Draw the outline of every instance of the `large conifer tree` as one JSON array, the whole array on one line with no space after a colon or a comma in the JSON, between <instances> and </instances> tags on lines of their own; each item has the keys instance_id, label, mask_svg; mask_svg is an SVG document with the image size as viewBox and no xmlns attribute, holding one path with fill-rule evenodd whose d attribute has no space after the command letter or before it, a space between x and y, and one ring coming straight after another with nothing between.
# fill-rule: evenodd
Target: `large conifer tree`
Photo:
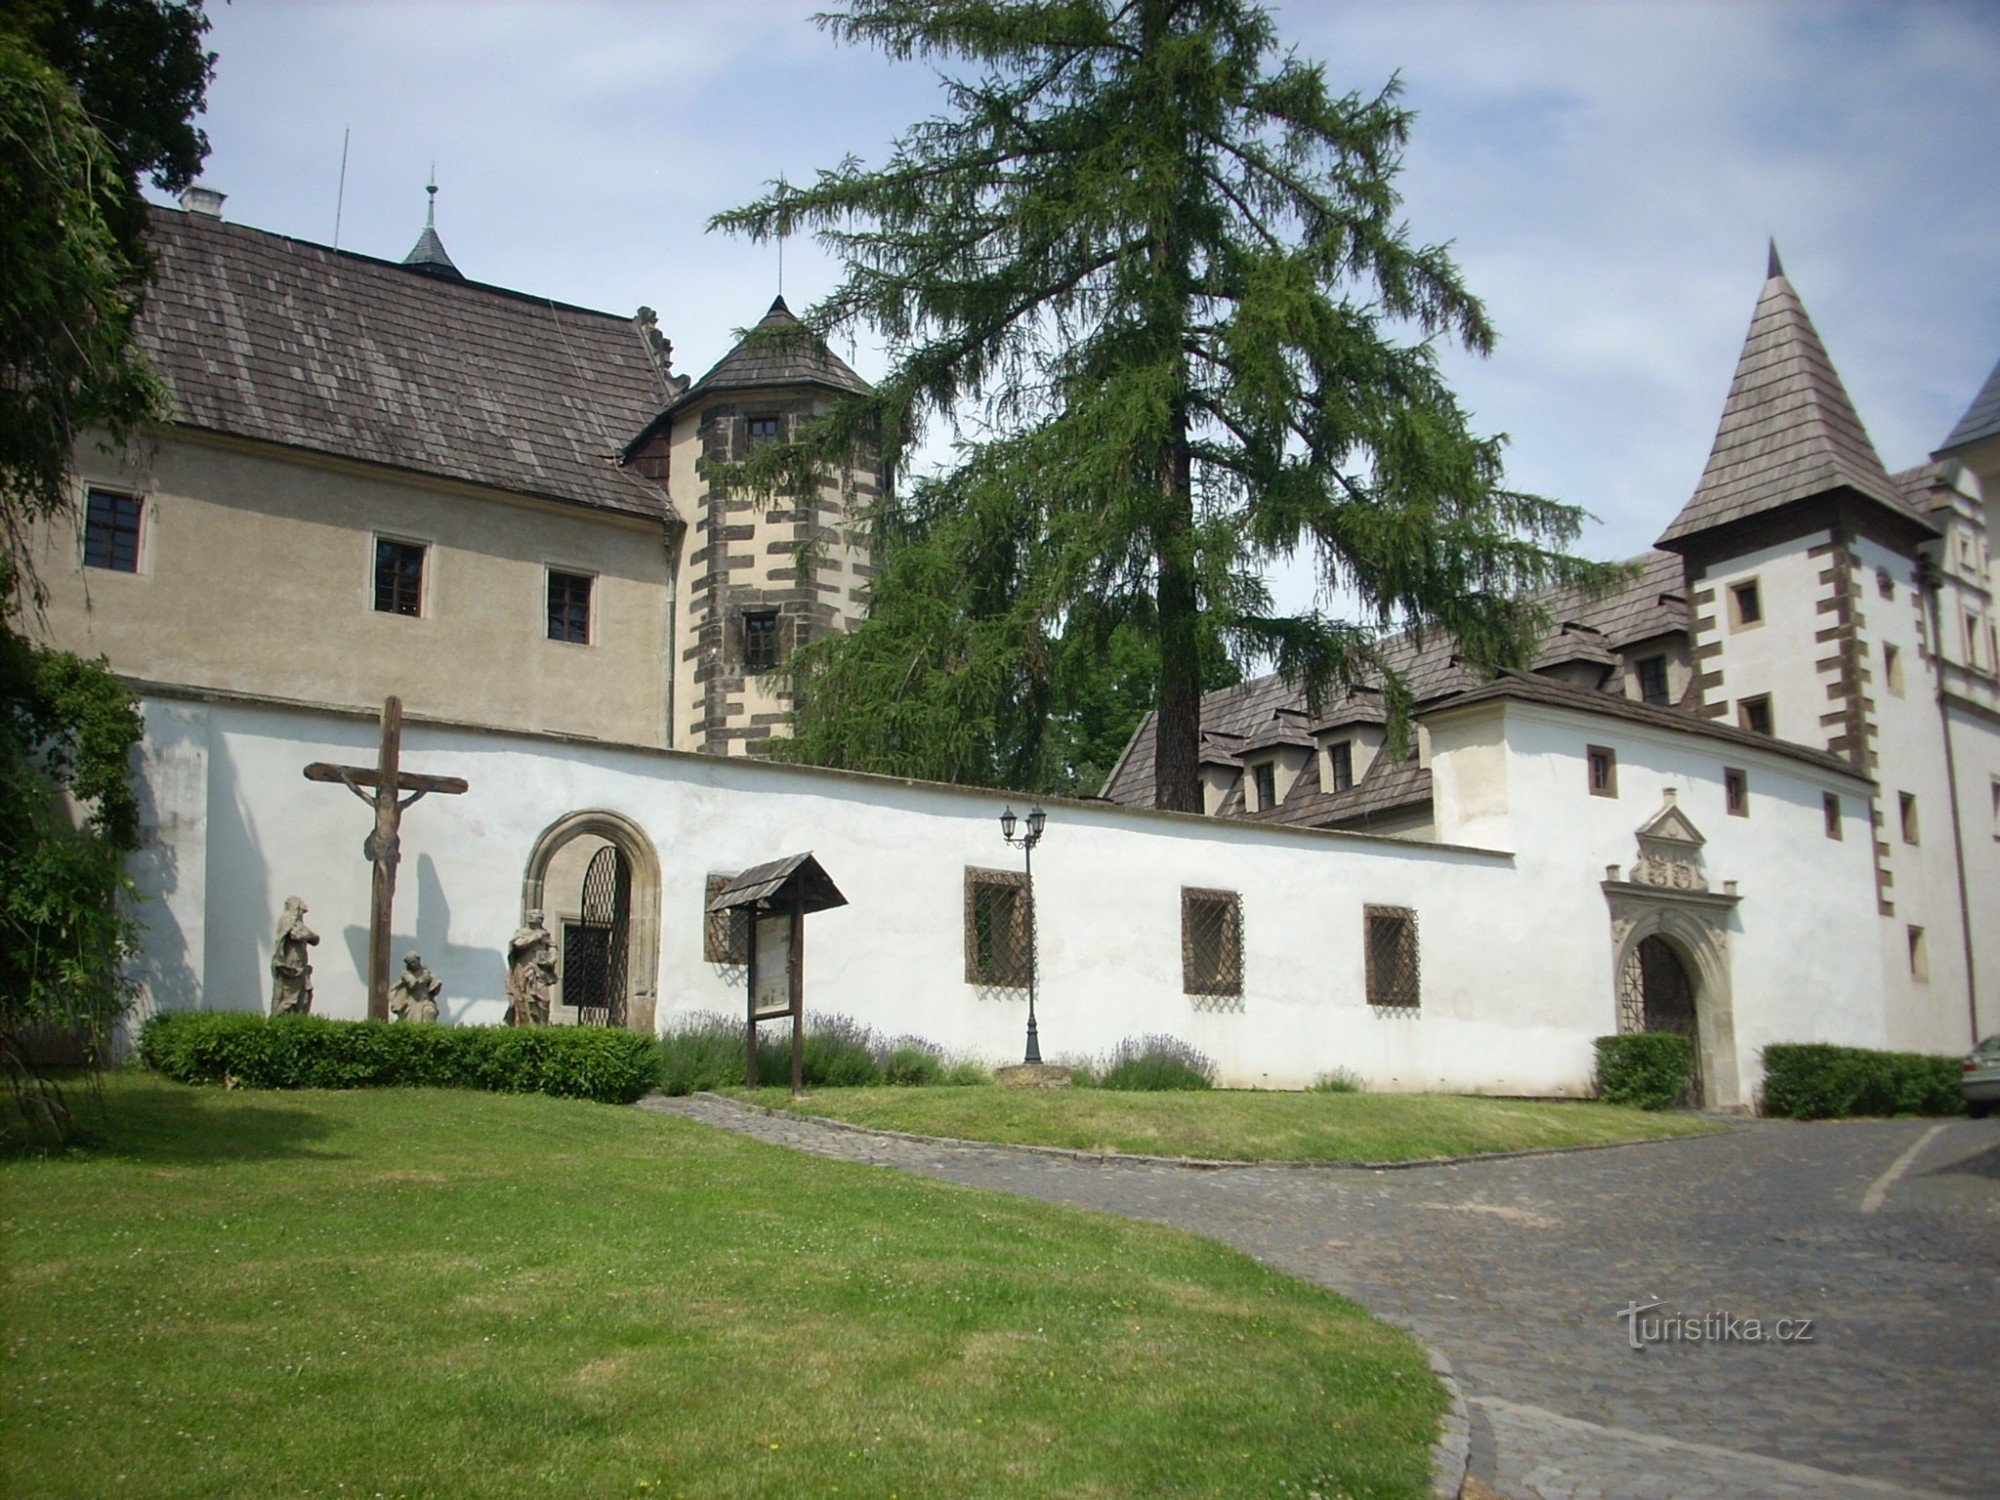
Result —
<instances>
[{"instance_id":1,"label":"large conifer tree","mask_svg":"<svg viewBox=\"0 0 2000 1500\"><path fill-rule=\"evenodd\" d=\"M970 67L946 82L947 112L911 128L879 169L850 161L714 221L760 238L812 230L845 261L845 279L806 319L820 335L863 324L887 338L893 367L871 396L854 399L808 436L821 461L879 439L890 467L934 418L972 434L950 485L969 507L1033 503L1041 542L1013 555L1035 569L1010 585L1038 621L1140 599L1159 654L1156 805L1197 811L1202 613L1246 655L1267 654L1316 701L1326 686L1382 673L1373 642L1388 627L1450 632L1470 659L1499 664L1522 656L1535 625L1527 591L1605 576L1560 550L1577 535L1580 511L1505 488L1498 439L1475 435L1439 372L1433 341L1448 337L1484 353L1494 335L1444 249L1411 244L1392 184L1411 121L1393 82L1374 96L1330 92L1322 68L1281 51L1269 16L1244 0L861 0L821 22L840 39ZM1270 613L1256 576L1272 560L1306 549L1328 596L1359 601L1357 619ZM1400 714L1407 701L1393 678L1387 696Z\"/></svg>"}]
</instances>

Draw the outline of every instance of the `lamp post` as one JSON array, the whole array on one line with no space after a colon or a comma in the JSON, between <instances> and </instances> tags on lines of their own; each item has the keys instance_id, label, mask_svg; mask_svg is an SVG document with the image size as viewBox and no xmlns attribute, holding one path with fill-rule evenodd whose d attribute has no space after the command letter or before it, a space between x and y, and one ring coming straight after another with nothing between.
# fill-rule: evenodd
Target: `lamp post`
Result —
<instances>
[{"instance_id":1,"label":"lamp post","mask_svg":"<svg viewBox=\"0 0 2000 1500\"><path fill-rule=\"evenodd\" d=\"M1039 1066L1042 1061L1039 1049L1036 1013L1037 979L1037 948L1036 911L1032 871L1032 851L1042 837L1046 823L1046 813L1038 806L1033 807L1027 817L1025 832L1016 837L1017 817L1009 805L1000 816L1001 831L1006 844L1023 849L1026 865L1026 891L1028 907L1028 974L1030 1003L1024 1064Z\"/></svg>"}]
</instances>

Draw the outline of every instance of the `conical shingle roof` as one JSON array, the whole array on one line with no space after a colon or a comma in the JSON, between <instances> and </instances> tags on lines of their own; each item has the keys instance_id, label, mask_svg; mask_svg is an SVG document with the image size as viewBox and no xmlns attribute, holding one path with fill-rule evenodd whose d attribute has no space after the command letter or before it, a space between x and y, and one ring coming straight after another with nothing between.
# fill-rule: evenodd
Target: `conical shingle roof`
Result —
<instances>
[{"instance_id":1,"label":"conical shingle roof","mask_svg":"<svg viewBox=\"0 0 2000 1500\"><path fill-rule=\"evenodd\" d=\"M1783 271L1773 245L1768 277L1760 293L1705 470L1692 498L1658 540L1666 548L1697 534L1832 491L1846 490L1868 498L1928 531L1932 524L1909 507L1878 456L1799 297Z\"/></svg>"},{"instance_id":2,"label":"conical shingle roof","mask_svg":"<svg viewBox=\"0 0 2000 1500\"><path fill-rule=\"evenodd\" d=\"M824 342L809 333L779 295L766 314L739 343L685 393L682 402L716 389L814 384L841 390L865 391L870 388L862 378L828 349Z\"/></svg>"},{"instance_id":3,"label":"conical shingle roof","mask_svg":"<svg viewBox=\"0 0 2000 1500\"><path fill-rule=\"evenodd\" d=\"M2000 362L1996 364L1984 384L1937 452L1944 454L2000 434Z\"/></svg>"}]
</instances>

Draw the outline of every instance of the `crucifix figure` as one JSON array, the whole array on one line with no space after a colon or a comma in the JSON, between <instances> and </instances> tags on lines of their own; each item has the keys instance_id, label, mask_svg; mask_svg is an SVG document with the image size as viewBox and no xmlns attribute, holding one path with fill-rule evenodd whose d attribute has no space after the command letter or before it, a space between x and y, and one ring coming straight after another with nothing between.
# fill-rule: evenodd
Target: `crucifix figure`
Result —
<instances>
[{"instance_id":1,"label":"crucifix figure","mask_svg":"<svg viewBox=\"0 0 2000 1500\"><path fill-rule=\"evenodd\" d=\"M426 793L460 794L469 790L465 779L408 773L400 770L401 701L392 695L385 702L381 717L380 750L376 767L353 767L315 762L303 769L307 780L342 783L375 811L375 826L363 843L363 856L372 862L368 1018L386 1022L389 1015L391 923L396 871L400 856L399 826L402 812Z\"/></svg>"}]
</instances>

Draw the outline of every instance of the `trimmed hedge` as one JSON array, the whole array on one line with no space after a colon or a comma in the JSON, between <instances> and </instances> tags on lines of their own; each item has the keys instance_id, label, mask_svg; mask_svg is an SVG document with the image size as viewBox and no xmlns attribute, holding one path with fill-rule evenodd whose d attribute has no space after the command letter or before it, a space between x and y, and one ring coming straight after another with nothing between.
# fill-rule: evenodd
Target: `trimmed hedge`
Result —
<instances>
[{"instance_id":1,"label":"trimmed hedge","mask_svg":"<svg viewBox=\"0 0 2000 1500\"><path fill-rule=\"evenodd\" d=\"M1669 1033L1643 1032L1600 1037L1595 1040L1597 1094L1602 1101L1656 1111L1676 1107L1687 1092L1693 1069L1693 1049L1689 1038Z\"/></svg>"},{"instance_id":2,"label":"trimmed hedge","mask_svg":"<svg viewBox=\"0 0 2000 1500\"><path fill-rule=\"evenodd\" d=\"M145 1022L138 1054L147 1067L179 1082L264 1088L461 1087L630 1104L657 1085L660 1065L654 1038L621 1029L592 1027L470 1027L346 1021L310 1016L184 1011L159 1014Z\"/></svg>"},{"instance_id":3,"label":"trimmed hedge","mask_svg":"<svg viewBox=\"0 0 2000 1500\"><path fill-rule=\"evenodd\" d=\"M1766 1115L1804 1120L1853 1116L1954 1115L1964 1111L1961 1057L1884 1051L1822 1044L1772 1044L1762 1050L1765 1073L1763 1111Z\"/></svg>"}]
</instances>

